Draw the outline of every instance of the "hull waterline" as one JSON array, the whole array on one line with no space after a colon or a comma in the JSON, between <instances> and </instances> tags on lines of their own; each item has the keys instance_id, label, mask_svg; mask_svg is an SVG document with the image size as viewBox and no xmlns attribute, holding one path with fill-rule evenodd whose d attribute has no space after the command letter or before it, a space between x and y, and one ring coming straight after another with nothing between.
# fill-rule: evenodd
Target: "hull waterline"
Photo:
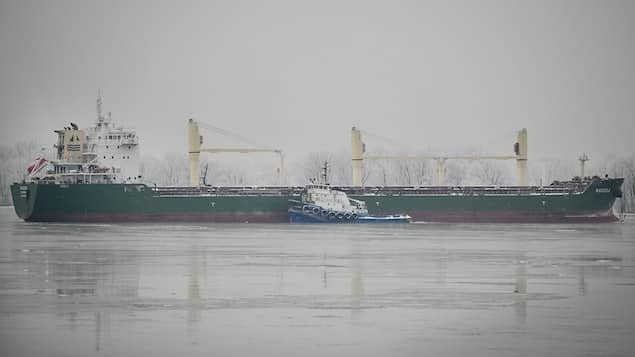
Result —
<instances>
[{"instance_id":1,"label":"hull waterline","mask_svg":"<svg viewBox=\"0 0 635 357\"><path fill-rule=\"evenodd\" d=\"M16 214L25 221L36 222L207 222L230 223L288 223L289 200L297 200L300 196L292 189L269 188L227 192L225 188L215 191L193 188L183 191L156 189L143 185L121 184L61 184L17 183L10 186ZM593 182L583 192L545 195L535 194L473 194L467 195L447 194L404 194L407 190L377 193L357 188L344 188L352 198L366 202L370 215L378 216L402 213L411 216L413 221L464 223L602 223L618 221L611 209L616 198L621 196L622 179L607 179Z\"/></svg>"}]
</instances>

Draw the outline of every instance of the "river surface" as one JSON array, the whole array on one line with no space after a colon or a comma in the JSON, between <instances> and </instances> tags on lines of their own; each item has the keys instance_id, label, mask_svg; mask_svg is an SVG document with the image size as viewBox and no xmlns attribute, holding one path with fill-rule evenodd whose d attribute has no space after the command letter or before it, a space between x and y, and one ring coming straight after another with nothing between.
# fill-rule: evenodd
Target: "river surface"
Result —
<instances>
[{"instance_id":1,"label":"river surface","mask_svg":"<svg viewBox=\"0 0 635 357\"><path fill-rule=\"evenodd\" d=\"M625 223L590 225L414 224L406 225L166 224L46 224L21 222L10 207L0 207L0 356L473 356L635 356L635 217L627 217Z\"/></svg>"}]
</instances>

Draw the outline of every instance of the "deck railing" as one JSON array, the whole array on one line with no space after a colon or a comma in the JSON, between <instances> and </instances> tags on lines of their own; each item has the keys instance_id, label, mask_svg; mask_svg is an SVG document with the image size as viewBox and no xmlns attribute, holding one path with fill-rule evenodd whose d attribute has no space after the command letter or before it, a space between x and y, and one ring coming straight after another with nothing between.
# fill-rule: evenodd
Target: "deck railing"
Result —
<instances>
[{"instance_id":1,"label":"deck railing","mask_svg":"<svg viewBox=\"0 0 635 357\"><path fill-rule=\"evenodd\" d=\"M465 196L488 195L556 195L582 193L587 186L586 184L569 184L554 186L478 186L379 186L365 187L333 186L332 189L342 191L351 196L376 195L405 196L414 195L448 195ZM230 195L241 196L293 196L300 195L305 187L299 186L284 187L274 186L204 186L202 187L155 187L151 189L160 196L199 196L203 195L220 196Z\"/></svg>"}]
</instances>

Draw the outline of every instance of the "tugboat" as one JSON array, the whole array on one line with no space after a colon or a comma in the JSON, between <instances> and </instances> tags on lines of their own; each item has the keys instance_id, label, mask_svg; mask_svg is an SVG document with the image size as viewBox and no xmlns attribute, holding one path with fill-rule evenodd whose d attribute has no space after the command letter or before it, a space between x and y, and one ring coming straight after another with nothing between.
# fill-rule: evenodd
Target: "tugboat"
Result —
<instances>
[{"instance_id":1,"label":"tugboat","mask_svg":"<svg viewBox=\"0 0 635 357\"><path fill-rule=\"evenodd\" d=\"M291 223L409 223L412 218L408 215L404 214L381 216L370 216L365 202L347 197L345 192L339 191L331 188L326 181L327 175L327 164L325 161L323 169L323 184L315 184L307 185L301 195L301 200L288 200L293 205L288 209L289 215L289 219Z\"/></svg>"}]
</instances>

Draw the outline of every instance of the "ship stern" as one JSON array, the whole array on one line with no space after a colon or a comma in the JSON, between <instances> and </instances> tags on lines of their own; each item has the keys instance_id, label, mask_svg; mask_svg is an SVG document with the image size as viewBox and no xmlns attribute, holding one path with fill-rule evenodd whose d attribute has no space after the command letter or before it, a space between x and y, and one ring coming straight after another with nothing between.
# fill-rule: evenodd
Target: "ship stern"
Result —
<instances>
[{"instance_id":1,"label":"ship stern","mask_svg":"<svg viewBox=\"0 0 635 357\"><path fill-rule=\"evenodd\" d=\"M32 183L13 183L10 188L11 192L14 209L17 215L23 220L28 221L32 215L36 198L37 189L37 185Z\"/></svg>"}]
</instances>

